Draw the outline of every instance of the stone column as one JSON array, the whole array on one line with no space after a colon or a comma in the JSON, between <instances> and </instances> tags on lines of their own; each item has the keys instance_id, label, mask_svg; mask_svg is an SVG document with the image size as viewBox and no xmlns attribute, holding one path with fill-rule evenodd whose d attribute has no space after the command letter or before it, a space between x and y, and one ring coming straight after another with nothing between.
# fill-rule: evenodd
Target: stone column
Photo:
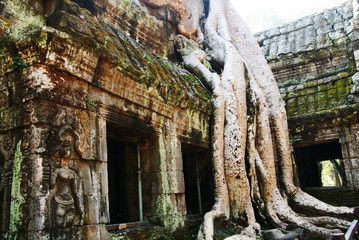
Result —
<instances>
[{"instance_id":1,"label":"stone column","mask_svg":"<svg viewBox=\"0 0 359 240\"><path fill-rule=\"evenodd\" d=\"M343 127L341 136L340 140L342 147L343 159L347 178L349 186L354 189L359 189L359 124L354 124L349 126Z\"/></svg>"},{"instance_id":2,"label":"stone column","mask_svg":"<svg viewBox=\"0 0 359 240\"><path fill-rule=\"evenodd\" d=\"M109 217L108 186L107 163L107 153L106 130L106 120L104 111L98 111L96 118L91 112L92 117L88 124L88 129L95 129L95 131L84 134L83 142L90 142L94 141L95 147L87 147L87 154L89 158L81 162L80 168L80 172L83 183L84 213L84 221L82 227L85 239L110 239L108 232L107 232L105 224L109 223L110 219Z\"/></svg>"},{"instance_id":3,"label":"stone column","mask_svg":"<svg viewBox=\"0 0 359 240\"><path fill-rule=\"evenodd\" d=\"M158 155L160 159L159 166L157 174L159 182L158 183L158 195L154 196L155 200L154 212L166 228L175 229L184 225L184 216L186 212L184 193L184 181L182 167L181 145L177 135L175 126L170 125L174 123L167 123L162 129L158 138Z\"/></svg>"}]
</instances>

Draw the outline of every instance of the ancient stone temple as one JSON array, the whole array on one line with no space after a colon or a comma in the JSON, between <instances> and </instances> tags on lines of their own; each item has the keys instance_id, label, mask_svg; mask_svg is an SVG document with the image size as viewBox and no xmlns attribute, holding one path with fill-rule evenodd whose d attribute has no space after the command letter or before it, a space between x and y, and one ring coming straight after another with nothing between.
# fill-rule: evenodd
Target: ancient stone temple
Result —
<instances>
[{"instance_id":1,"label":"ancient stone temple","mask_svg":"<svg viewBox=\"0 0 359 240\"><path fill-rule=\"evenodd\" d=\"M0 3L0 229L2 239L120 239L126 234L131 239L166 239L166 234L178 231L194 219L188 216L198 216L210 210L214 202L214 187L210 150L212 111L211 94L198 78L179 65L180 56L174 45L179 18L170 6L154 7L146 1L128 0L5 0ZM318 162L338 159L338 169L343 168L341 184L351 191L359 187L358 112L358 83L357 66L359 49L356 17L351 2L337 8L299 20L283 27L259 33L257 37L277 80L287 105L291 138L298 172L298 183L303 187L322 187ZM139 231L132 233L130 227L139 227Z\"/></svg>"},{"instance_id":2,"label":"ancient stone temple","mask_svg":"<svg viewBox=\"0 0 359 240\"><path fill-rule=\"evenodd\" d=\"M173 48L170 41L172 32L170 24L150 16L146 10L132 2L120 0L116 3L99 1L46 1L45 5L40 1L6 1L1 4L2 23L1 54L0 166L1 172L1 231L4 236L10 238L15 236L19 239L108 239L108 234L105 225L132 222L150 222L173 229L182 224L187 213L199 214L211 207L213 191L210 181L209 129L211 110L210 94L197 78L179 66L168 61L166 56L174 57ZM161 17L173 17L169 9L159 9ZM185 184L193 195L185 197Z\"/></svg>"}]
</instances>

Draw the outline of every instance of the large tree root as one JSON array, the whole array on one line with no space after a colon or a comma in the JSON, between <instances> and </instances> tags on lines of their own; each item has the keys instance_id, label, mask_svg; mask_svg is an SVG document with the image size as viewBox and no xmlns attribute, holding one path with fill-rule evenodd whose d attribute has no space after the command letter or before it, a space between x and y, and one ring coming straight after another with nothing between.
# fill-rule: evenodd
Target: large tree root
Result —
<instances>
[{"instance_id":1,"label":"large tree root","mask_svg":"<svg viewBox=\"0 0 359 240\"><path fill-rule=\"evenodd\" d=\"M176 41L178 50L182 55L184 64L187 69L202 78L205 85L212 90L215 110L214 114L213 155L216 191L216 203L210 212L206 213L198 234L197 239L213 239L214 231L214 221L217 217L224 216L233 220L245 228L240 235L236 235L227 239L255 239L259 229L255 216L255 211L266 222L275 227L285 228L289 224L294 224L307 229L324 238L338 229L346 229L350 223L340 218L351 218L354 210L346 207L335 207L324 203L305 193L293 184L293 168L290 152L287 121L285 109L276 83L268 65L256 41L230 4L228 0L209 0L209 11L203 28L204 38L203 45L206 51L194 47L189 55L182 48L194 45L185 42L189 40L179 36ZM208 68L207 58L219 70L220 74L211 72ZM290 203L305 211L297 213L291 208ZM310 212L310 217L304 214Z\"/></svg>"}]
</instances>

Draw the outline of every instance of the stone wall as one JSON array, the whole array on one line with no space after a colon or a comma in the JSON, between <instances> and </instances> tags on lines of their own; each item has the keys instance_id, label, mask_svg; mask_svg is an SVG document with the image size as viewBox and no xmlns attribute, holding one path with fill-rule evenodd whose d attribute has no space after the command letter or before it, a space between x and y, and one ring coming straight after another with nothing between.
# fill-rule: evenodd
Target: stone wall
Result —
<instances>
[{"instance_id":1,"label":"stone wall","mask_svg":"<svg viewBox=\"0 0 359 240\"><path fill-rule=\"evenodd\" d=\"M157 224L171 230L184 226L186 211L182 156L182 146L190 147L198 153L209 148L209 132L211 109L210 95L197 78L181 68L152 53L165 53L168 40L158 37L163 32L152 26L163 27L159 21L132 7L130 1L87 2L83 1L45 1L36 1L8 0L1 4L1 21L20 31L16 34L8 28L1 29L0 56L0 163L1 183L4 187L0 188L1 212L1 232L3 238L34 239L109 239L105 225L110 223L107 142L110 137L138 146L141 168L131 170L141 172L143 185L143 215L145 222ZM18 13L12 7L19 3L31 21L27 22L25 17L13 22ZM134 26L129 20L125 21L127 14L135 14L128 17L139 25L124 32L125 25ZM145 48L141 45L151 40L152 44ZM100 2L108 6L108 11L102 8ZM11 24L25 26L20 28ZM79 5L86 4L87 9Z\"/></svg>"},{"instance_id":2,"label":"stone wall","mask_svg":"<svg viewBox=\"0 0 359 240\"><path fill-rule=\"evenodd\" d=\"M357 52L359 35L356 27L356 21L353 17L353 7L351 1L340 6L297 20L286 25L255 34L272 70L286 104L291 140L294 147L315 144L339 139L342 145L342 151L350 184L353 188L359 186L359 155L357 151L359 133L357 129L358 116L357 85Z\"/></svg>"},{"instance_id":3,"label":"stone wall","mask_svg":"<svg viewBox=\"0 0 359 240\"><path fill-rule=\"evenodd\" d=\"M111 26L121 31L121 32L144 45L149 52L152 52L162 56L171 57L175 54L172 42L177 31L175 26L178 24L178 16L167 6L155 8L148 7L140 2L140 0L94 0L74 0L73 2L77 3L82 7L90 11L92 15Z\"/></svg>"}]
</instances>

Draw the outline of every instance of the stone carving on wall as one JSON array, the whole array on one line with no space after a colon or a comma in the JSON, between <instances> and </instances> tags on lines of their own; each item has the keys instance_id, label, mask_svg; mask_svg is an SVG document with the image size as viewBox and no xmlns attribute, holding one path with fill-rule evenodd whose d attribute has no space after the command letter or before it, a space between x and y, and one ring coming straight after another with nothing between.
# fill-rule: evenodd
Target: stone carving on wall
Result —
<instances>
[{"instance_id":1,"label":"stone carving on wall","mask_svg":"<svg viewBox=\"0 0 359 240\"><path fill-rule=\"evenodd\" d=\"M60 130L60 142L57 150L51 163L50 187L52 199L51 201L52 211L52 228L58 228L73 227L81 224L83 213L81 207L78 185L79 187L79 177L77 172L78 168L78 163L77 163L81 156L76 146L76 143L78 138L76 133L68 128Z\"/></svg>"}]
</instances>

